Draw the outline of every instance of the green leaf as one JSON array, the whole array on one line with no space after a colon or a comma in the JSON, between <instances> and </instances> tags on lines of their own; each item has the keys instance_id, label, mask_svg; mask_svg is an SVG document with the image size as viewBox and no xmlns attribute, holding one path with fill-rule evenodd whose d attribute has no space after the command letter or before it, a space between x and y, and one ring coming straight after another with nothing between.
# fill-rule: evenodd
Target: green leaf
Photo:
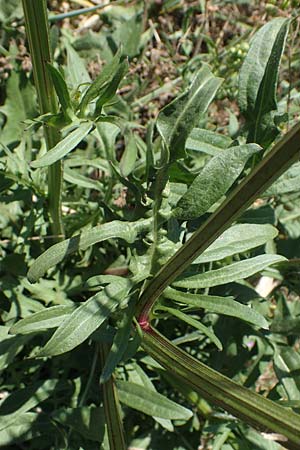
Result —
<instances>
[{"instance_id":1,"label":"green leaf","mask_svg":"<svg viewBox=\"0 0 300 450\"><path fill-rule=\"evenodd\" d=\"M9 327L4 326L0 326L0 370L3 371L7 367L14 361L16 357L23 349L25 344L29 341L30 337L18 336L12 336L8 335Z\"/></svg>"},{"instance_id":2,"label":"green leaf","mask_svg":"<svg viewBox=\"0 0 300 450\"><path fill-rule=\"evenodd\" d=\"M91 80L83 60L69 43L65 39L64 44L67 51L67 68L66 72L67 76L67 82L71 85L73 89L78 89L79 85L82 85L90 82Z\"/></svg>"},{"instance_id":3,"label":"green leaf","mask_svg":"<svg viewBox=\"0 0 300 450\"><path fill-rule=\"evenodd\" d=\"M107 87L102 90L101 91L98 98L96 102L96 114L100 113L102 106L109 102L114 96L115 95L120 83L126 74L128 70L129 65L127 60L123 60L120 64L114 76L110 82Z\"/></svg>"},{"instance_id":4,"label":"green leaf","mask_svg":"<svg viewBox=\"0 0 300 450\"><path fill-rule=\"evenodd\" d=\"M180 291L169 288L162 294L167 298L188 306L205 309L206 311L238 318L262 328L268 329L268 323L264 317L253 309L238 302L232 297L221 297L209 295L193 294Z\"/></svg>"},{"instance_id":5,"label":"green leaf","mask_svg":"<svg viewBox=\"0 0 300 450\"><path fill-rule=\"evenodd\" d=\"M229 256L244 252L259 246L263 245L272 240L277 236L278 232L275 227L268 224L237 224L225 231L208 249L204 251L202 255L193 261L193 264L197 264L221 260Z\"/></svg>"},{"instance_id":6,"label":"green leaf","mask_svg":"<svg viewBox=\"0 0 300 450\"><path fill-rule=\"evenodd\" d=\"M117 52L114 56L110 63L106 64L100 73L95 80L94 80L85 93L79 106L81 115L84 112L88 104L94 100L100 93L102 89L107 87L111 81L115 74L120 63L120 59L122 55L122 51L121 46Z\"/></svg>"},{"instance_id":7,"label":"green leaf","mask_svg":"<svg viewBox=\"0 0 300 450\"><path fill-rule=\"evenodd\" d=\"M213 156L217 155L220 151L222 149L228 148L232 143L232 139L229 137L212 131L199 128L193 128L186 142L186 149L205 153Z\"/></svg>"},{"instance_id":8,"label":"green leaf","mask_svg":"<svg viewBox=\"0 0 300 450\"><path fill-rule=\"evenodd\" d=\"M64 426L70 427L75 431L80 434L87 439L98 442L102 443L104 434L104 413L102 407L88 406L73 408L62 408L55 411L51 414L51 418Z\"/></svg>"},{"instance_id":9,"label":"green leaf","mask_svg":"<svg viewBox=\"0 0 300 450\"><path fill-rule=\"evenodd\" d=\"M123 381L117 381L116 384L118 390L120 401L130 407L151 416L174 420L188 420L192 415L191 411L179 405L156 392L143 386L134 383Z\"/></svg>"},{"instance_id":10,"label":"green leaf","mask_svg":"<svg viewBox=\"0 0 300 450\"><path fill-rule=\"evenodd\" d=\"M2 448L9 448L12 444L17 444L17 448L21 448L21 442L29 441L30 439L34 439L41 435L45 439L57 432L57 428L50 422L49 418L44 415L40 413L27 412L19 414L17 418L13 422L13 423L6 428L0 431L0 440Z\"/></svg>"},{"instance_id":11,"label":"green leaf","mask_svg":"<svg viewBox=\"0 0 300 450\"><path fill-rule=\"evenodd\" d=\"M126 136L125 137L125 149L122 155L121 161L120 162L120 166L121 174L125 177L127 177L133 170L135 166L137 155L137 150L138 152L136 141L134 134L131 132Z\"/></svg>"},{"instance_id":12,"label":"green leaf","mask_svg":"<svg viewBox=\"0 0 300 450\"><path fill-rule=\"evenodd\" d=\"M286 335L299 335L300 333L300 317L292 318L294 317L286 317L282 319L277 319L273 320L269 330L273 333L278 333Z\"/></svg>"},{"instance_id":13,"label":"green leaf","mask_svg":"<svg viewBox=\"0 0 300 450\"><path fill-rule=\"evenodd\" d=\"M36 168L48 166L52 164L61 159L74 149L89 133L93 129L93 124L90 122L82 122L75 130L70 133L44 155L42 157L31 163L32 167Z\"/></svg>"},{"instance_id":14,"label":"green leaf","mask_svg":"<svg viewBox=\"0 0 300 450\"><path fill-rule=\"evenodd\" d=\"M299 191L300 181L300 163L296 163L280 177L278 179L275 183L272 184L270 188L265 191L264 196L276 196Z\"/></svg>"},{"instance_id":15,"label":"green leaf","mask_svg":"<svg viewBox=\"0 0 300 450\"><path fill-rule=\"evenodd\" d=\"M210 160L205 166L201 173L196 177L187 191L179 201L173 215L178 218L185 219L193 219L199 217L210 209L228 190L241 173L249 157L261 149L257 144L246 144L241 146L231 147L221 152Z\"/></svg>"},{"instance_id":16,"label":"green leaf","mask_svg":"<svg viewBox=\"0 0 300 450\"><path fill-rule=\"evenodd\" d=\"M95 180L87 176L82 175L79 171L65 167L63 175L64 180L76 186L78 186L82 187L86 189L91 189L96 190L102 192L103 190L103 185L97 180Z\"/></svg>"},{"instance_id":17,"label":"green leaf","mask_svg":"<svg viewBox=\"0 0 300 450\"><path fill-rule=\"evenodd\" d=\"M271 265L286 260L283 256L277 255L260 255L255 257L240 261L227 266L200 274L188 276L173 283L174 286L186 288L194 288L196 289L216 286L247 278L265 269Z\"/></svg>"},{"instance_id":18,"label":"green leaf","mask_svg":"<svg viewBox=\"0 0 300 450\"><path fill-rule=\"evenodd\" d=\"M275 125L271 112L277 110L276 92L279 66L287 35L290 22L290 19L282 18L276 18L262 27L254 36L251 43L249 51L240 72L239 87L239 95L238 100L240 108L247 120L247 126L249 127L248 142L255 142L260 144L264 147L268 146L274 139L278 133L278 129Z\"/></svg>"},{"instance_id":19,"label":"green leaf","mask_svg":"<svg viewBox=\"0 0 300 450\"><path fill-rule=\"evenodd\" d=\"M0 431L13 424L20 415L33 408L48 398L54 391L57 387L58 383L58 379L51 379L44 381L40 381L24 388L18 390L10 394L5 400L1 402L0 409L0 415L1 419L0 424ZM65 388L65 384L60 387Z\"/></svg>"},{"instance_id":20,"label":"green leaf","mask_svg":"<svg viewBox=\"0 0 300 450\"><path fill-rule=\"evenodd\" d=\"M167 307L163 305L158 305L156 310L160 310L168 312L175 317L176 317L182 321L197 329L207 336L217 347L220 350L222 350L222 344L213 331L212 331L207 327L197 320L189 316L174 308Z\"/></svg>"},{"instance_id":21,"label":"green leaf","mask_svg":"<svg viewBox=\"0 0 300 450\"><path fill-rule=\"evenodd\" d=\"M186 141L191 131L198 123L201 114L204 114L215 95L222 81L220 78L215 78L207 65L204 65L198 72L190 88L162 109L157 120L157 128L159 132L170 151L170 160L173 161L185 157L185 147Z\"/></svg>"},{"instance_id":22,"label":"green leaf","mask_svg":"<svg viewBox=\"0 0 300 450\"><path fill-rule=\"evenodd\" d=\"M300 354L291 347L283 346L285 347L276 346L274 356L274 366L275 372L282 385L283 385L288 396L290 400L300 400L300 377L299 373L300 369Z\"/></svg>"},{"instance_id":23,"label":"green leaf","mask_svg":"<svg viewBox=\"0 0 300 450\"><path fill-rule=\"evenodd\" d=\"M109 316L120 304L127 296L132 286L130 279L121 278L117 281L108 285L101 291L82 304L60 325L51 338L41 350L38 355L40 357L58 355L69 351L76 347L86 340Z\"/></svg>"},{"instance_id":24,"label":"green leaf","mask_svg":"<svg viewBox=\"0 0 300 450\"><path fill-rule=\"evenodd\" d=\"M119 323L117 329L113 342L105 362L104 368L103 368L100 379L100 383L105 383L110 378L123 356L127 347L130 336L132 326L132 322L135 311L135 304L131 301L126 309L122 311L122 318Z\"/></svg>"},{"instance_id":25,"label":"green leaf","mask_svg":"<svg viewBox=\"0 0 300 450\"><path fill-rule=\"evenodd\" d=\"M108 239L115 238L121 238L131 243L135 240L138 233L149 228L151 223L147 219L131 223L127 222L115 221L94 227L87 231L83 231L82 233L71 238L58 243L52 246L36 259L30 268L27 275L29 281L33 283L43 276L47 270L63 260L66 256L75 252L78 250L85 250L90 246Z\"/></svg>"},{"instance_id":26,"label":"green leaf","mask_svg":"<svg viewBox=\"0 0 300 450\"><path fill-rule=\"evenodd\" d=\"M72 104L67 85L60 71L50 64L49 65L48 63L47 68L50 73L54 87L64 114L67 118L71 115L71 119L74 114L72 114Z\"/></svg>"},{"instance_id":27,"label":"green leaf","mask_svg":"<svg viewBox=\"0 0 300 450\"><path fill-rule=\"evenodd\" d=\"M24 334L41 331L60 326L63 321L74 311L74 306L62 306L54 306L38 312L31 315L25 318L20 320L9 329L9 334Z\"/></svg>"},{"instance_id":28,"label":"green leaf","mask_svg":"<svg viewBox=\"0 0 300 450\"><path fill-rule=\"evenodd\" d=\"M1 136L0 140L1 144L7 145L13 142L20 140L24 127L23 121L28 118L25 109L24 100L19 85L19 77L17 73L13 71L10 76L7 82L6 89L7 95L4 106L0 106L0 112L6 116L6 122L1 132Z\"/></svg>"}]
</instances>

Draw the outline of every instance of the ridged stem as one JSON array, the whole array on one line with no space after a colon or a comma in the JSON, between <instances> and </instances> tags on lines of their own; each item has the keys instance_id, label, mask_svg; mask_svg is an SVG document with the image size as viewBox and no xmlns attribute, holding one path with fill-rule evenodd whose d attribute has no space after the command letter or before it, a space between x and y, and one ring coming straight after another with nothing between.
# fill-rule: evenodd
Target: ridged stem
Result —
<instances>
[{"instance_id":1,"label":"ridged stem","mask_svg":"<svg viewBox=\"0 0 300 450\"><path fill-rule=\"evenodd\" d=\"M108 381L102 384L103 400L104 409L110 450L127 450L123 426L121 417L121 413L117 390L114 381L113 376L111 376ZM104 367L106 359L108 355L109 351L109 347L105 344L98 345L102 369Z\"/></svg>"},{"instance_id":2,"label":"ridged stem","mask_svg":"<svg viewBox=\"0 0 300 450\"><path fill-rule=\"evenodd\" d=\"M150 327L143 334L142 345L148 354L151 356L185 385L187 385L200 394L211 403L221 407L238 418L244 421L248 424L265 432L270 431L282 436L282 445L291 450L299 450L300 446L300 416L270 400L240 385L202 363L186 353L174 345L154 329Z\"/></svg>"},{"instance_id":3,"label":"ridged stem","mask_svg":"<svg viewBox=\"0 0 300 450\"><path fill-rule=\"evenodd\" d=\"M49 31L46 0L22 0L25 20L25 26L32 62L34 79L38 100L41 115L49 113L58 113L57 101L55 92L51 77L47 69L47 65L52 60L51 56L49 38ZM61 213L62 175L63 169L61 160L48 168L48 191L49 211L51 222L52 234L56 236L58 240L64 236ZM59 131L46 125L44 127L44 133L47 149L48 150L55 146L60 141L60 136Z\"/></svg>"}]
</instances>

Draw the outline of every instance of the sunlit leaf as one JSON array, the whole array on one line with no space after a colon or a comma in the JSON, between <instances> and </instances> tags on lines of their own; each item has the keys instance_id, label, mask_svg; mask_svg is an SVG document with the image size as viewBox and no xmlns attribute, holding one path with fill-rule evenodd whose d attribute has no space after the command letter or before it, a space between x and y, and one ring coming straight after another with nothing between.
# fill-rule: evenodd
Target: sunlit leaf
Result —
<instances>
[{"instance_id":1,"label":"sunlit leaf","mask_svg":"<svg viewBox=\"0 0 300 450\"><path fill-rule=\"evenodd\" d=\"M202 308L210 312L236 317L259 327L268 328L268 323L264 317L253 309L238 302L232 297L221 297L210 295L192 294L168 288L164 293L164 297L175 301L187 306L191 306L197 308Z\"/></svg>"},{"instance_id":2,"label":"sunlit leaf","mask_svg":"<svg viewBox=\"0 0 300 450\"><path fill-rule=\"evenodd\" d=\"M260 150L260 147L254 144L248 144L235 147L231 147L221 152L210 160L205 166L198 176L196 177L187 191L179 201L173 214L175 217L183 219L191 219L199 217L206 212L224 195L241 173L248 159L255 153Z\"/></svg>"},{"instance_id":3,"label":"sunlit leaf","mask_svg":"<svg viewBox=\"0 0 300 450\"><path fill-rule=\"evenodd\" d=\"M159 310L165 311L184 322L200 331L205 335L216 345L219 350L222 350L222 344L213 331L212 331L198 320L197 320L182 312L174 308L167 307L163 305L160 305L156 308Z\"/></svg>"},{"instance_id":4,"label":"sunlit leaf","mask_svg":"<svg viewBox=\"0 0 300 450\"><path fill-rule=\"evenodd\" d=\"M56 145L40 158L30 164L32 167L37 168L51 165L52 164L61 159L77 147L80 142L86 137L93 128L93 124L90 122L82 122L75 130L70 133Z\"/></svg>"},{"instance_id":5,"label":"sunlit leaf","mask_svg":"<svg viewBox=\"0 0 300 450\"><path fill-rule=\"evenodd\" d=\"M12 334L24 334L46 330L51 328L55 328L59 326L74 310L74 306L62 306L54 306L38 312L31 315L25 318L20 320L10 328L9 333Z\"/></svg>"},{"instance_id":6,"label":"sunlit leaf","mask_svg":"<svg viewBox=\"0 0 300 450\"><path fill-rule=\"evenodd\" d=\"M151 416L159 417L167 419L176 419L187 420L192 416L192 412L189 410L168 399L162 395L137 384L119 380L116 383L119 395L120 401L130 407Z\"/></svg>"},{"instance_id":7,"label":"sunlit leaf","mask_svg":"<svg viewBox=\"0 0 300 450\"><path fill-rule=\"evenodd\" d=\"M193 264L205 263L220 260L238 253L241 253L254 248L265 244L273 239L277 236L278 232L273 226L266 224L267 225L249 224L237 224L227 230L206 250L203 253L200 257L193 261Z\"/></svg>"},{"instance_id":8,"label":"sunlit leaf","mask_svg":"<svg viewBox=\"0 0 300 450\"><path fill-rule=\"evenodd\" d=\"M143 220L135 223L115 221L100 225L73 237L56 244L51 247L38 257L30 268L27 275L29 281L33 283L37 281L40 277L44 275L47 270L63 260L66 256L79 250L83 250L96 243L112 238L120 238L133 243L138 233L146 230L150 225L149 220Z\"/></svg>"},{"instance_id":9,"label":"sunlit leaf","mask_svg":"<svg viewBox=\"0 0 300 450\"><path fill-rule=\"evenodd\" d=\"M163 108L159 114L157 121L157 128L163 139L169 148L171 161L174 161L185 156L185 144L188 137L193 128L197 125L201 114L205 112L221 84L222 80L219 78L215 78L207 65L203 65L197 74L189 90L178 97L169 104Z\"/></svg>"},{"instance_id":10,"label":"sunlit leaf","mask_svg":"<svg viewBox=\"0 0 300 450\"><path fill-rule=\"evenodd\" d=\"M248 142L255 142L265 147L269 145L274 139L278 133L278 130L271 112L277 110L276 92L278 75L280 62L288 31L290 20L285 18L280 17L272 20L263 26L254 36L251 42L250 49L244 62L240 72L239 85L239 95L238 99L240 108L247 120L247 125L249 129Z\"/></svg>"},{"instance_id":11,"label":"sunlit leaf","mask_svg":"<svg viewBox=\"0 0 300 450\"><path fill-rule=\"evenodd\" d=\"M131 288L131 284L130 280L121 277L118 281L108 285L102 290L85 302L66 318L55 332L51 338L41 350L38 355L39 357L44 356L52 356L61 354L69 351L81 344L84 341L99 327L120 304L127 296Z\"/></svg>"},{"instance_id":12,"label":"sunlit leaf","mask_svg":"<svg viewBox=\"0 0 300 450\"><path fill-rule=\"evenodd\" d=\"M174 282L173 285L178 287L193 288L197 289L211 287L220 285L247 278L265 269L271 265L285 260L284 256L276 255L260 255L258 256L234 263L219 269L209 271L199 274L187 276Z\"/></svg>"}]
</instances>

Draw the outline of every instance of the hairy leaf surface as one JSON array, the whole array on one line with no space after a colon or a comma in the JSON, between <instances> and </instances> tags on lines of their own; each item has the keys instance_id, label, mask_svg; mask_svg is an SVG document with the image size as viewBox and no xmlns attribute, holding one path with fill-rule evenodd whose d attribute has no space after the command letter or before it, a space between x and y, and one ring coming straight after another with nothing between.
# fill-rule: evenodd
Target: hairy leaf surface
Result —
<instances>
[{"instance_id":1,"label":"hairy leaf surface","mask_svg":"<svg viewBox=\"0 0 300 450\"><path fill-rule=\"evenodd\" d=\"M222 151L208 162L198 176L196 177L187 191L179 201L174 212L175 217L183 219L193 219L199 217L206 212L224 195L241 173L249 157L261 149L255 144L246 144L241 146L231 147Z\"/></svg>"},{"instance_id":2,"label":"hairy leaf surface","mask_svg":"<svg viewBox=\"0 0 300 450\"><path fill-rule=\"evenodd\" d=\"M216 286L247 278L257 273L271 265L285 260L284 256L276 255L261 255L241 261L240 261L227 266L200 274L188 276L173 283L176 287L193 288L198 289Z\"/></svg>"},{"instance_id":3,"label":"hairy leaf surface","mask_svg":"<svg viewBox=\"0 0 300 450\"><path fill-rule=\"evenodd\" d=\"M130 407L148 415L167 419L188 420L192 415L191 411L179 405L156 392L143 386L134 383L123 381L117 381L116 383L119 395L120 401Z\"/></svg>"},{"instance_id":4,"label":"hairy leaf surface","mask_svg":"<svg viewBox=\"0 0 300 450\"><path fill-rule=\"evenodd\" d=\"M104 289L85 302L70 315L59 327L51 338L42 349L38 356L52 356L61 354L69 351L79 345L91 335L109 316L119 305L121 301L125 299L131 288L131 283L129 279L121 278L112 284L107 285Z\"/></svg>"}]
</instances>

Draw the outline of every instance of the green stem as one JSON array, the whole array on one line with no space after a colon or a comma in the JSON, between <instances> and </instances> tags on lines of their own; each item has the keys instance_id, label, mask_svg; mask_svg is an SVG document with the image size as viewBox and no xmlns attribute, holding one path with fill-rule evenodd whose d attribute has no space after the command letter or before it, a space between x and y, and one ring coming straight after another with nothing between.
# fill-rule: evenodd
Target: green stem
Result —
<instances>
[{"instance_id":1,"label":"green stem","mask_svg":"<svg viewBox=\"0 0 300 450\"><path fill-rule=\"evenodd\" d=\"M47 13L47 6L45 0L22 0L25 19L25 26L30 49L35 84L41 115L49 113L56 114L58 109L56 96L52 80L47 69L47 64L51 63L51 56L49 38L49 31ZM64 237L61 213L62 173L63 169L61 160L48 168L48 189L49 211L51 220L52 234L60 238ZM46 125L44 127L44 133L47 149L48 150L55 146L60 141L60 136L59 131Z\"/></svg>"},{"instance_id":2,"label":"green stem","mask_svg":"<svg viewBox=\"0 0 300 450\"><path fill-rule=\"evenodd\" d=\"M298 450L300 447L300 416L290 410L279 405L266 398L255 393L233 381L202 363L175 346L150 326L144 334L142 344L147 353L169 371L182 383L190 387L201 395L210 402L223 408L238 418L245 421L247 424L264 431L271 431L284 436L283 445L290 450Z\"/></svg>"},{"instance_id":3,"label":"green stem","mask_svg":"<svg viewBox=\"0 0 300 450\"><path fill-rule=\"evenodd\" d=\"M110 450L127 450L123 426L121 416L121 410L120 406L117 392L113 377L109 377L111 378L105 383L101 384L103 392L103 402L109 442ZM101 362L103 368L109 352L109 347L105 344L98 345Z\"/></svg>"},{"instance_id":4,"label":"green stem","mask_svg":"<svg viewBox=\"0 0 300 450\"><path fill-rule=\"evenodd\" d=\"M300 149L300 124L297 124L280 140L266 156L242 182L232 191L221 205L193 235L170 259L154 277L150 281L143 292L140 298L140 316L139 321L142 327L147 328L149 313L155 302L167 286L171 284L191 263L195 259L238 218L239 215L248 208L259 195L263 192L293 163L299 159Z\"/></svg>"}]
</instances>

